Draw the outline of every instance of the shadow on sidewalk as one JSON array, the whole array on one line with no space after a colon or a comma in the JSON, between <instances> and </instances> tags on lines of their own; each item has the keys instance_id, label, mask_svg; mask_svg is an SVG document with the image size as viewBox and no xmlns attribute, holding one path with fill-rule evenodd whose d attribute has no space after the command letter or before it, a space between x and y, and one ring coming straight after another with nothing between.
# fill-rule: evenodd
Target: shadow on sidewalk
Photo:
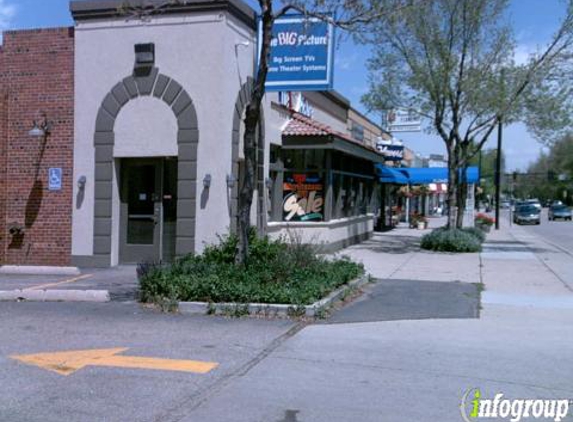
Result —
<instances>
[{"instance_id":1,"label":"shadow on sidewalk","mask_svg":"<svg viewBox=\"0 0 573 422\"><path fill-rule=\"evenodd\" d=\"M419 251L420 249L420 238L413 236L392 236L375 234L374 237L367 241L365 241L353 247L353 249L365 249L373 252L393 254L404 254Z\"/></svg>"},{"instance_id":2,"label":"shadow on sidewalk","mask_svg":"<svg viewBox=\"0 0 573 422\"><path fill-rule=\"evenodd\" d=\"M359 299L336 312L325 323L334 323L369 322L382 321L433 319L468 319L479 318L481 292L479 285L468 283L384 279L366 287L365 292Z\"/></svg>"}]
</instances>

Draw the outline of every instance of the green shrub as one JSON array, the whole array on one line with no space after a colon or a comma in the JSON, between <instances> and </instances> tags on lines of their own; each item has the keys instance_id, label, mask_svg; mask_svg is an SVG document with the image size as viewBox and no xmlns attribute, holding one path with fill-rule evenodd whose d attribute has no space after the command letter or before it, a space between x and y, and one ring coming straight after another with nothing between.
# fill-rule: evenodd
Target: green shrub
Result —
<instances>
[{"instance_id":1,"label":"green shrub","mask_svg":"<svg viewBox=\"0 0 573 422\"><path fill-rule=\"evenodd\" d=\"M364 273L363 266L346 259L328 260L317 255L315 247L298 242L288 242L282 240L272 240L267 237L259 238L253 233L250 237L250 252L248 262L243 266L234 265L234 256L237 244L237 237L229 236L220 238L218 244L206 247L202 255L188 255L167 266L147 265L140 275L141 300L145 302L161 303L166 297L171 300L186 301L245 303L253 302L304 305L312 303L322 298L335 289Z\"/></svg>"},{"instance_id":2,"label":"green shrub","mask_svg":"<svg viewBox=\"0 0 573 422\"><path fill-rule=\"evenodd\" d=\"M486 233L482 230L478 228L474 227L468 227L461 229L465 232L470 234L474 236L482 243L486 240Z\"/></svg>"},{"instance_id":3,"label":"green shrub","mask_svg":"<svg viewBox=\"0 0 573 422\"><path fill-rule=\"evenodd\" d=\"M421 242L421 246L423 249L447 252L481 252L481 242L475 235L460 229L437 229L423 236Z\"/></svg>"}]
</instances>

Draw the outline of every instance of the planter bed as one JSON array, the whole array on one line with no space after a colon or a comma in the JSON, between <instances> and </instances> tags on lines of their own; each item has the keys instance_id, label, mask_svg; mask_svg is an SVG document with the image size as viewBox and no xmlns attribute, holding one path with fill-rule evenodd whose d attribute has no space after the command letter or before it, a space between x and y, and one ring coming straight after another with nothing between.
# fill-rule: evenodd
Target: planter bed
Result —
<instances>
[{"instance_id":1,"label":"planter bed","mask_svg":"<svg viewBox=\"0 0 573 422\"><path fill-rule=\"evenodd\" d=\"M238 316L247 315L273 317L312 317L319 316L334 303L343 298L351 291L360 287L369 282L369 276L363 275L362 277L355 279L339 288L331 293L326 297L309 305L277 304L255 303L219 303L197 302L178 302L178 311L183 314L193 314L234 315Z\"/></svg>"},{"instance_id":2,"label":"planter bed","mask_svg":"<svg viewBox=\"0 0 573 422\"><path fill-rule=\"evenodd\" d=\"M329 259L317 253L316 247L265 238L251 240L249 260L246 265L235 265L234 252L236 248L236 238L224 238L219 245L207 247L202 255L184 257L172 264L141 264L138 269L142 302L157 304L166 309L179 308L182 312L220 314L239 316L250 314L273 315L314 315L352 288L367 279L362 265L353 262L347 258Z\"/></svg>"}]
</instances>

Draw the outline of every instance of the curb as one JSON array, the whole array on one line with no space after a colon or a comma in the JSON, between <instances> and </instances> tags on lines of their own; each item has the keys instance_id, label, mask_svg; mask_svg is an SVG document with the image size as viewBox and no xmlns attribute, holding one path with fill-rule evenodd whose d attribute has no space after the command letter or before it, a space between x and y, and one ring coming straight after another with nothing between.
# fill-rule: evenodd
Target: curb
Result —
<instances>
[{"instance_id":1,"label":"curb","mask_svg":"<svg viewBox=\"0 0 573 422\"><path fill-rule=\"evenodd\" d=\"M218 303L196 302L178 302L178 309L181 314L202 315L210 314L219 315L234 315L238 316L249 315L253 315L287 317L300 316L313 317L319 315L323 310L331 305L342 297L351 289L359 287L369 282L369 275L365 274L357 279L353 280L332 292L326 297L310 305L273 304L259 303Z\"/></svg>"},{"instance_id":2,"label":"curb","mask_svg":"<svg viewBox=\"0 0 573 422\"><path fill-rule=\"evenodd\" d=\"M110 296L109 291L105 290L12 290L8 291L0 291L0 302L5 301L18 301L41 302L96 302L101 303L110 301Z\"/></svg>"},{"instance_id":3,"label":"curb","mask_svg":"<svg viewBox=\"0 0 573 422\"><path fill-rule=\"evenodd\" d=\"M76 267L63 267L41 266L26 266L8 265L0 266L0 274L11 274L34 275L79 275L81 274L80 270Z\"/></svg>"}]
</instances>

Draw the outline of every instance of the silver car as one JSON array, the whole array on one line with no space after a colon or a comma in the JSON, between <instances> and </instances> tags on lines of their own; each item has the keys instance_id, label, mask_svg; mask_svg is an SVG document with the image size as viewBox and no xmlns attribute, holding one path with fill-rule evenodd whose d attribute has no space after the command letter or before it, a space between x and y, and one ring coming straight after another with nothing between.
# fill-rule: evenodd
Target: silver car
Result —
<instances>
[{"instance_id":1,"label":"silver car","mask_svg":"<svg viewBox=\"0 0 573 422\"><path fill-rule=\"evenodd\" d=\"M519 224L535 224L540 225L540 210L536 206L532 205L522 205L518 206L514 214L513 219L514 223Z\"/></svg>"},{"instance_id":2,"label":"silver car","mask_svg":"<svg viewBox=\"0 0 573 422\"><path fill-rule=\"evenodd\" d=\"M572 220L572 213L570 208L565 205L552 205L548 211L548 220L553 221L557 219Z\"/></svg>"}]
</instances>

